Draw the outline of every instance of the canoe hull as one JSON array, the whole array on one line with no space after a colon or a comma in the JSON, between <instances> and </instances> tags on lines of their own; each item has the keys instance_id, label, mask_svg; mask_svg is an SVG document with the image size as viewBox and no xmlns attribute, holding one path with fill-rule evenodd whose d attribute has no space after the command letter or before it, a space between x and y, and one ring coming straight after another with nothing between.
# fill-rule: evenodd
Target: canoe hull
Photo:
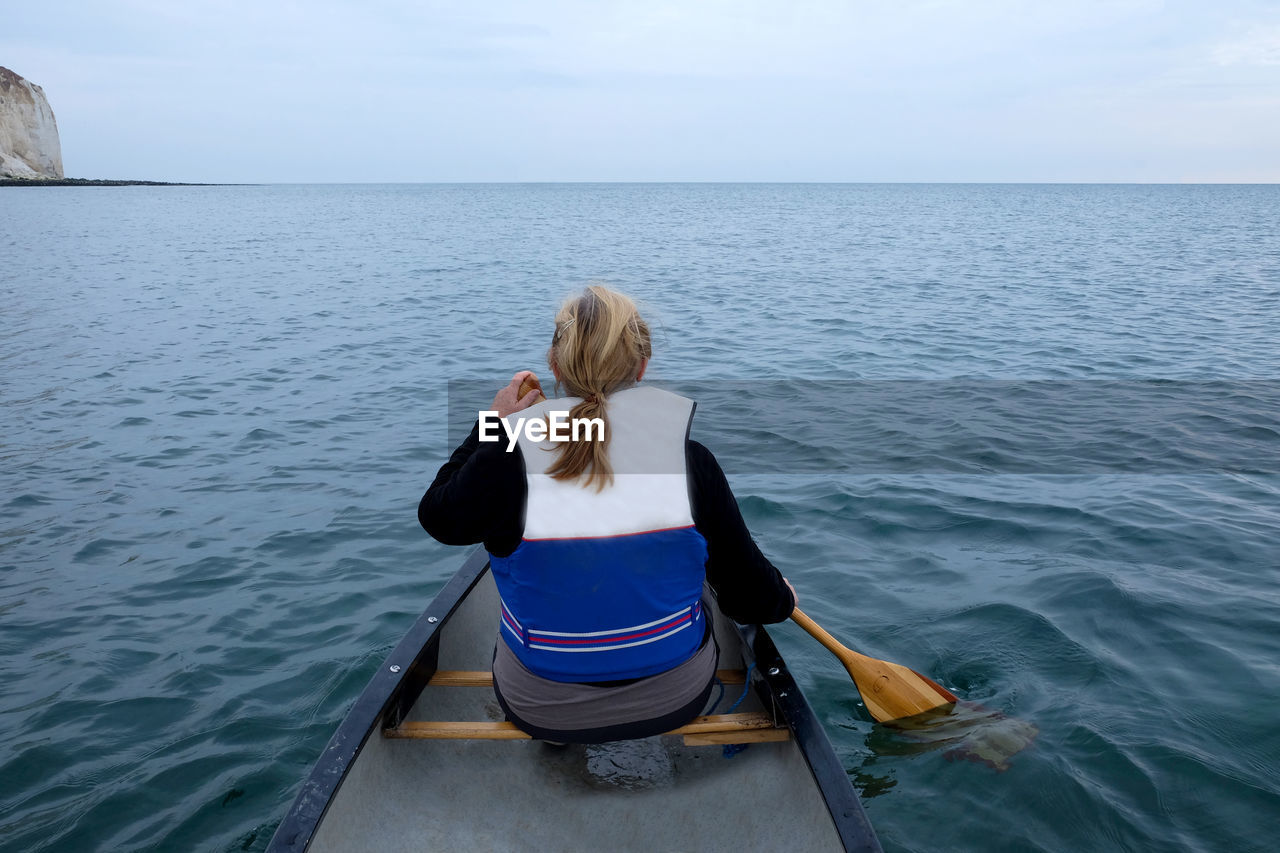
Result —
<instances>
[{"instance_id":1,"label":"canoe hull","mask_svg":"<svg viewBox=\"0 0 1280 853\"><path fill-rule=\"evenodd\" d=\"M555 747L531 740L404 740L385 738L379 733L404 721L500 721L503 715L488 686L443 686L427 683L436 670L488 671L497 629L497 597L483 552L477 552L445 587L375 675L333 738L271 842L271 851L405 850L444 847L499 850L654 849L880 849L864 811L818 722L763 628L739 628L722 616L717 623L721 669L744 668L753 659L759 676L738 711L765 710L790 728L791 739L757 744L729 758L719 746L688 746L676 735L597 745ZM720 713L744 690L741 685L728 685Z\"/></svg>"}]
</instances>

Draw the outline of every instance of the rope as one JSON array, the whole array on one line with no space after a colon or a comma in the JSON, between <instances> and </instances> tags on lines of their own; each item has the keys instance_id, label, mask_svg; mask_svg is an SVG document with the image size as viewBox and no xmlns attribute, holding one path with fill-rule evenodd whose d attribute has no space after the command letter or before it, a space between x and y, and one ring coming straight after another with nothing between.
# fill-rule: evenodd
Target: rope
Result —
<instances>
[{"instance_id":1,"label":"rope","mask_svg":"<svg viewBox=\"0 0 1280 853\"><path fill-rule=\"evenodd\" d=\"M737 699L730 707L726 713L733 713L746 698L750 690L752 673L756 664L753 660L749 665L745 675L744 688L741 694ZM731 759L748 748L749 744L727 744L723 746L722 753L723 757L727 759Z\"/></svg>"},{"instance_id":2,"label":"rope","mask_svg":"<svg viewBox=\"0 0 1280 853\"><path fill-rule=\"evenodd\" d=\"M713 680L718 689L718 694L714 702L711 703L708 714L714 714L719 704L723 699L725 694L725 687L722 681L717 677L713 677Z\"/></svg>"},{"instance_id":3,"label":"rope","mask_svg":"<svg viewBox=\"0 0 1280 853\"><path fill-rule=\"evenodd\" d=\"M751 676L755 666L754 660L749 666L746 672L743 692L728 710L726 713L733 713L736 709L745 699L749 693L751 681Z\"/></svg>"}]
</instances>

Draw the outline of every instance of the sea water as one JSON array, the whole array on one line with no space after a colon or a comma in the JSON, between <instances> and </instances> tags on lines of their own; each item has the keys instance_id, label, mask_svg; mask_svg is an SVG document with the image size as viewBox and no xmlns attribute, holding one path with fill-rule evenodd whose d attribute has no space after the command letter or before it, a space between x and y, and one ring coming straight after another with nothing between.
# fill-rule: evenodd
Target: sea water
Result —
<instances>
[{"instance_id":1,"label":"sea water","mask_svg":"<svg viewBox=\"0 0 1280 853\"><path fill-rule=\"evenodd\" d=\"M1039 737L1000 771L865 720L845 671L792 624L772 632L818 713L887 850L1267 850L1280 833L1280 390L1280 186L860 185L602 185L576 184L55 188L0 189L0 848L7 850L262 850L338 722L381 660L462 560L465 551L436 544L416 525L415 506L463 425L518 368L543 372L556 304L587 282L601 279L638 297L656 331L652 375L700 399L693 435L719 455L758 543L798 588L803 608L851 647L914 667L967 699L1038 727Z\"/></svg>"}]
</instances>

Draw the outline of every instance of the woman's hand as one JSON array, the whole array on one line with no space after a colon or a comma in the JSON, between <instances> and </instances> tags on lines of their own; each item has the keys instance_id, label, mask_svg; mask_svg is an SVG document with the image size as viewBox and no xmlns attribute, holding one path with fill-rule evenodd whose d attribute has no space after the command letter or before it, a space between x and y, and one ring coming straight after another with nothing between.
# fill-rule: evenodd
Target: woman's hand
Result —
<instances>
[{"instance_id":1,"label":"woman's hand","mask_svg":"<svg viewBox=\"0 0 1280 853\"><path fill-rule=\"evenodd\" d=\"M496 395L490 408L498 413L498 417L505 417L519 411L527 408L537 402L542 390L535 374L528 370L515 373L509 384L501 389ZM523 397L519 396L519 390L526 379L530 379L533 386Z\"/></svg>"},{"instance_id":2,"label":"woman's hand","mask_svg":"<svg viewBox=\"0 0 1280 853\"><path fill-rule=\"evenodd\" d=\"M788 581L784 576L783 581L790 590L795 601L795 606L798 607L799 600L798 595L794 587L789 580Z\"/></svg>"}]
</instances>

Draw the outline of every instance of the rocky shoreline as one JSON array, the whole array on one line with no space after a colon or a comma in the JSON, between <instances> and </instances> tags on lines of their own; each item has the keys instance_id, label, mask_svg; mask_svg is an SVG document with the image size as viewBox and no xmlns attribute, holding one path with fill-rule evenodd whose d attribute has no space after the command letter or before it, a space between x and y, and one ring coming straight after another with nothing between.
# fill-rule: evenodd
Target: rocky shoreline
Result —
<instances>
[{"instance_id":1,"label":"rocky shoreline","mask_svg":"<svg viewBox=\"0 0 1280 853\"><path fill-rule=\"evenodd\" d=\"M89 179L77 178L0 178L0 186L221 186L218 184L168 182L133 180Z\"/></svg>"}]
</instances>

